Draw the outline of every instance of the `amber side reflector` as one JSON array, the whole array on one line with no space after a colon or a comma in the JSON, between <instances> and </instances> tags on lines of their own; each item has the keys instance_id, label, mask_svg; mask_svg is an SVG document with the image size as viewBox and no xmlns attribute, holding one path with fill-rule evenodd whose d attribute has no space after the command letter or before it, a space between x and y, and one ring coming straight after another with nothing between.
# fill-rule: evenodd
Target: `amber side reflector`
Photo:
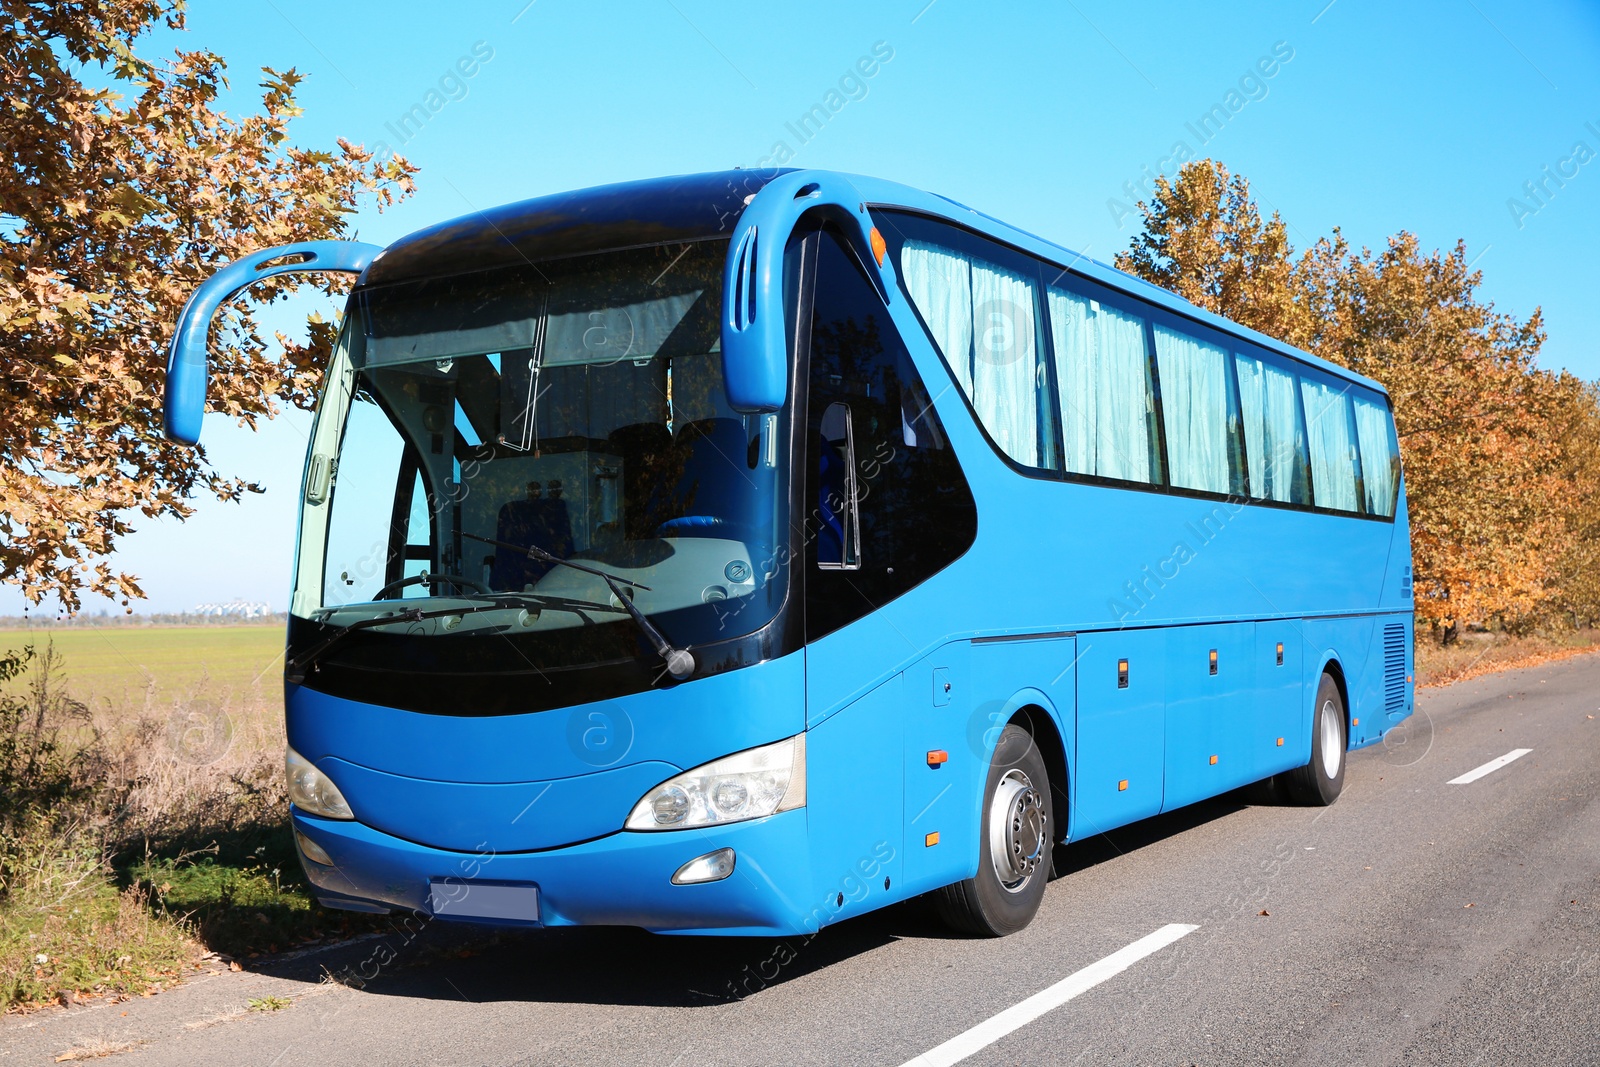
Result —
<instances>
[{"instance_id":1,"label":"amber side reflector","mask_svg":"<svg viewBox=\"0 0 1600 1067\"><path fill-rule=\"evenodd\" d=\"M1210 756L1209 761L1210 765L1218 765L1218 756L1214 754Z\"/></svg>"},{"instance_id":2,"label":"amber side reflector","mask_svg":"<svg viewBox=\"0 0 1600 1067\"><path fill-rule=\"evenodd\" d=\"M1360 721L1359 718L1354 718L1353 721L1353 725L1354 725L1358 726Z\"/></svg>"},{"instance_id":3,"label":"amber side reflector","mask_svg":"<svg viewBox=\"0 0 1600 1067\"><path fill-rule=\"evenodd\" d=\"M931 750L927 752L926 761L930 767L936 767L947 762L949 757L946 750Z\"/></svg>"},{"instance_id":4,"label":"amber side reflector","mask_svg":"<svg viewBox=\"0 0 1600 1067\"><path fill-rule=\"evenodd\" d=\"M1124 779L1125 780L1120 780L1117 787L1119 791L1126 791L1129 784L1128 780Z\"/></svg>"},{"instance_id":5,"label":"amber side reflector","mask_svg":"<svg viewBox=\"0 0 1600 1067\"><path fill-rule=\"evenodd\" d=\"M1281 666L1283 665L1284 648L1283 643L1279 642L1276 646L1276 665Z\"/></svg>"},{"instance_id":6,"label":"amber side reflector","mask_svg":"<svg viewBox=\"0 0 1600 1067\"><path fill-rule=\"evenodd\" d=\"M870 231L869 237L872 251L878 266L882 267L886 254L886 244L885 240L877 228L873 227Z\"/></svg>"},{"instance_id":7,"label":"amber side reflector","mask_svg":"<svg viewBox=\"0 0 1600 1067\"><path fill-rule=\"evenodd\" d=\"M1284 744L1284 738L1280 737L1276 741L1276 746L1281 748Z\"/></svg>"},{"instance_id":8,"label":"amber side reflector","mask_svg":"<svg viewBox=\"0 0 1600 1067\"><path fill-rule=\"evenodd\" d=\"M1117 687L1121 689L1128 688L1129 680L1129 661L1125 659L1120 659L1117 664Z\"/></svg>"},{"instance_id":9,"label":"amber side reflector","mask_svg":"<svg viewBox=\"0 0 1600 1067\"><path fill-rule=\"evenodd\" d=\"M925 847L931 847L937 845L940 839L940 833L936 831L927 834L925 837Z\"/></svg>"}]
</instances>

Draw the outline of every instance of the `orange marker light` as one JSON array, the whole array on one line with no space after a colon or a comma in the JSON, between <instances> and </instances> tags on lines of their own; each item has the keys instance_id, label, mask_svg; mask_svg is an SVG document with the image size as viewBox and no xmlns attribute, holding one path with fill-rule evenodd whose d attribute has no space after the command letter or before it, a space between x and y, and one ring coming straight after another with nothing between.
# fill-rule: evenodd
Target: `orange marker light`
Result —
<instances>
[{"instance_id":1,"label":"orange marker light","mask_svg":"<svg viewBox=\"0 0 1600 1067\"><path fill-rule=\"evenodd\" d=\"M949 757L947 750L931 750L927 752L926 761L930 767L936 767L947 762Z\"/></svg>"},{"instance_id":2,"label":"orange marker light","mask_svg":"<svg viewBox=\"0 0 1600 1067\"><path fill-rule=\"evenodd\" d=\"M1284 744L1284 738L1280 737L1276 741L1276 746L1281 748Z\"/></svg>"},{"instance_id":3,"label":"orange marker light","mask_svg":"<svg viewBox=\"0 0 1600 1067\"><path fill-rule=\"evenodd\" d=\"M1211 755L1209 759L1210 765L1216 765L1218 762L1218 755Z\"/></svg>"},{"instance_id":4,"label":"orange marker light","mask_svg":"<svg viewBox=\"0 0 1600 1067\"><path fill-rule=\"evenodd\" d=\"M927 834L925 837L925 847L932 847L938 844L940 839L940 833L936 831Z\"/></svg>"},{"instance_id":5,"label":"orange marker light","mask_svg":"<svg viewBox=\"0 0 1600 1067\"><path fill-rule=\"evenodd\" d=\"M1360 721L1359 718L1354 718L1353 721L1353 725L1354 725L1358 726Z\"/></svg>"},{"instance_id":6,"label":"orange marker light","mask_svg":"<svg viewBox=\"0 0 1600 1067\"><path fill-rule=\"evenodd\" d=\"M882 267L886 253L886 242L877 228L873 227L869 234L870 245L875 259L878 266Z\"/></svg>"},{"instance_id":7,"label":"orange marker light","mask_svg":"<svg viewBox=\"0 0 1600 1067\"><path fill-rule=\"evenodd\" d=\"M1129 784L1128 780L1125 779L1118 782L1118 791L1126 791Z\"/></svg>"}]
</instances>

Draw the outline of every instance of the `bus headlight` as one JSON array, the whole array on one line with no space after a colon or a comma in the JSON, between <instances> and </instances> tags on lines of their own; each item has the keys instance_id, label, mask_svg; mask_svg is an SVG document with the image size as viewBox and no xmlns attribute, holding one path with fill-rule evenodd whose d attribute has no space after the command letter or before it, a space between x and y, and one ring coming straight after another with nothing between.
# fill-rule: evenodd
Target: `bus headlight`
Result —
<instances>
[{"instance_id":1,"label":"bus headlight","mask_svg":"<svg viewBox=\"0 0 1600 1067\"><path fill-rule=\"evenodd\" d=\"M650 790L635 806L624 824L627 830L674 830L748 821L806 805L805 734L801 734L786 740L735 754L678 775Z\"/></svg>"},{"instance_id":2,"label":"bus headlight","mask_svg":"<svg viewBox=\"0 0 1600 1067\"><path fill-rule=\"evenodd\" d=\"M305 812L327 818L349 820L354 818L350 807L334 783L308 760L289 747L285 759L288 795L291 803Z\"/></svg>"}]
</instances>

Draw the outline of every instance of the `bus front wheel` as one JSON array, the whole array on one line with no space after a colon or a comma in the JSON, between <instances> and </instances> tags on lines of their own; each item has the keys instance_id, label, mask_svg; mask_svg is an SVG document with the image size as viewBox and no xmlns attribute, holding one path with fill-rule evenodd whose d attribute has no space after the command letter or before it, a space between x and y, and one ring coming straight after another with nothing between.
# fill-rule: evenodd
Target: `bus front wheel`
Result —
<instances>
[{"instance_id":1,"label":"bus front wheel","mask_svg":"<svg viewBox=\"0 0 1600 1067\"><path fill-rule=\"evenodd\" d=\"M1050 872L1054 824L1052 796L1045 763L1030 733L1013 723L1003 730L987 775L978 850L978 868L974 877L939 890L934 898L945 922L957 930L983 936L1003 936L1020 930L1030 922L1040 906Z\"/></svg>"},{"instance_id":2,"label":"bus front wheel","mask_svg":"<svg viewBox=\"0 0 1600 1067\"><path fill-rule=\"evenodd\" d=\"M1313 806L1331 805L1343 789L1348 741L1345 708L1338 686L1330 675L1325 673L1321 677L1316 697L1312 722L1312 740L1310 760L1306 765L1283 774L1280 781L1291 803Z\"/></svg>"}]
</instances>

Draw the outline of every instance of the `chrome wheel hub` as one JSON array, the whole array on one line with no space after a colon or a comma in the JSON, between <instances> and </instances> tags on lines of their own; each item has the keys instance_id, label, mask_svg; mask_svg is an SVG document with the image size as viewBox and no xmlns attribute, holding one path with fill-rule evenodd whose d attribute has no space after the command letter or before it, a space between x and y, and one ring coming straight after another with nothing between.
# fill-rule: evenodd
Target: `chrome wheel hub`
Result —
<instances>
[{"instance_id":1,"label":"chrome wheel hub","mask_svg":"<svg viewBox=\"0 0 1600 1067\"><path fill-rule=\"evenodd\" d=\"M990 857L1000 884L1007 892L1018 893L1027 885L1046 857L1049 841L1046 814L1042 796L1033 786L1028 776L1019 769L1013 768L1000 779L991 798L988 831Z\"/></svg>"},{"instance_id":2,"label":"chrome wheel hub","mask_svg":"<svg viewBox=\"0 0 1600 1067\"><path fill-rule=\"evenodd\" d=\"M1329 700L1324 702L1319 711L1319 728L1321 732L1321 749L1322 765L1326 778L1331 781L1337 776L1343 753L1342 734L1339 713L1333 702Z\"/></svg>"}]
</instances>

